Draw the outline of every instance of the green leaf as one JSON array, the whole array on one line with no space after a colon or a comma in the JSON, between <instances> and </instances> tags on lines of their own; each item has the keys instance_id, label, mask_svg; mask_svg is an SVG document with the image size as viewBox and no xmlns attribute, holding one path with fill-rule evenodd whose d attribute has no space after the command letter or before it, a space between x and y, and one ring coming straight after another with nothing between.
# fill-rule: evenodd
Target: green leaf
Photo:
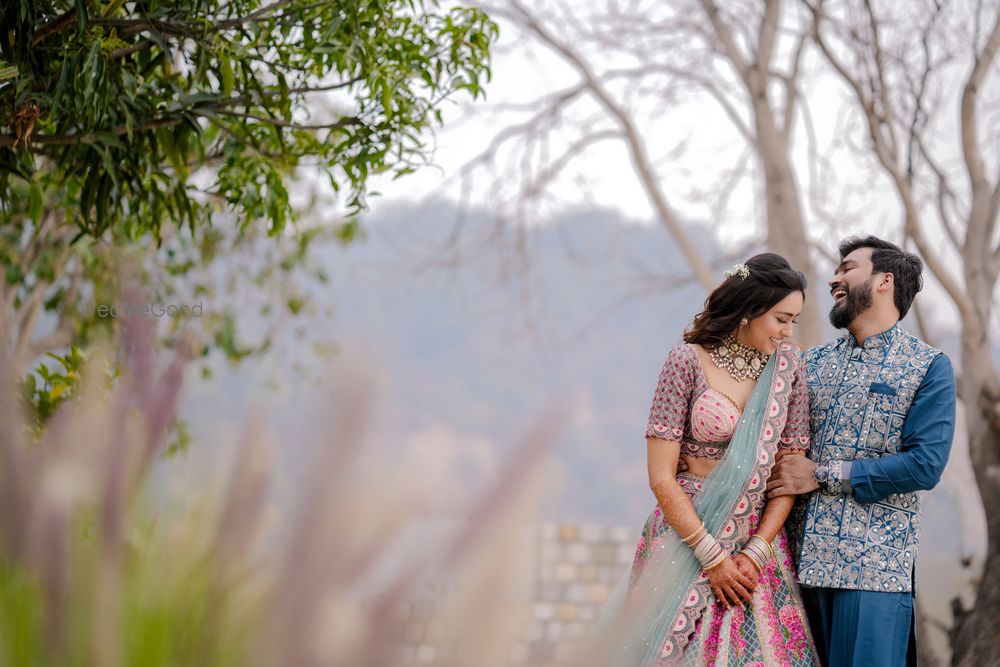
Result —
<instances>
[{"instance_id":1,"label":"green leaf","mask_svg":"<svg viewBox=\"0 0 1000 667\"><path fill-rule=\"evenodd\" d=\"M118 11L124 4L126 0L111 0L108 5L102 13L102 17L108 18L114 16Z\"/></svg>"},{"instance_id":2,"label":"green leaf","mask_svg":"<svg viewBox=\"0 0 1000 667\"><path fill-rule=\"evenodd\" d=\"M233 89L235 79L231 64L228 58L222 56L219 60L219 73L223 91L227 97L230 95Z\"/></svg>"},{"instance_id":3,"label":"green leaf","mask_svg":"<svg viewBox=\"0 0 1000 667\"><path fill-rule=\"evenodd\" d=\"M29 187L29 202L28 213L33 223L37 224L41 218L44 206L44 197L42 189L37 182L32 182Z\"/></svg>"},{"instance_id":4,"label":"green leaf","mask_svg":"<svg viewBox=\"0 0 1000 667\"><path fill-rule=\"evenodd\" d=\"M75 0L75 4L77 12L78 26L80 33L86 32L88 24L87 0Z\"/></svg>"},{"instance_id":5,"label":"green leaf","mask_svg":"<svg viewBox=\"0 0 1000 667\"><path fill-rule=\"evenodd\" d=\"M215 93L200 92L184 96L179 101L179 108L188 107L192 106L196 107L203 104L218 102L221 98L219 94Z\"/></svg>"}]
</instances>

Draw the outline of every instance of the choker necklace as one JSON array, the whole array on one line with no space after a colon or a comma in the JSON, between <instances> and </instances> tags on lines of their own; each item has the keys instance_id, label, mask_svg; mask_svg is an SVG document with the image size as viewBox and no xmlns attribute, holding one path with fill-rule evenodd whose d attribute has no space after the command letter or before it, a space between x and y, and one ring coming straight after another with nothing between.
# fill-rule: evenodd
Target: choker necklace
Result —
<instances>
[{"instance_id":1,"label":"choker necklace","mask_svg":"<svg viewBox=\"0 0 1000 667\"><path fill-rule=\"evenodd\" d=\"M724 370L737 382L749 379L758 380L769 358L754 347L744 345L736 340L732 335L728 335L721 343L710 351L709 355L715 365Z\"/></svg>"}]
</instances>

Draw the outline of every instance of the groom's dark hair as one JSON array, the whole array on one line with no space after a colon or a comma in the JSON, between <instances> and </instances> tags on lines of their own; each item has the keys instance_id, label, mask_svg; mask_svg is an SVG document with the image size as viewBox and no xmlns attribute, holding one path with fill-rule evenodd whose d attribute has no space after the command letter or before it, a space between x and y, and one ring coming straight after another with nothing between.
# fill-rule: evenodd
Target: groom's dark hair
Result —
<instances>
[{"instance_id":1,"label":"groom's dark hair","mask_svg":"<svg viewBox=\"0 0 1000 667\"><path fill-rule=\"evenodd\" d=\"M922 278L923 262L915 254L904 251L894 244L869 234L864 237L851 237L841 242L839 252L841 260L857 248L872 248L873 273L889 273L893 274L894 296L894 304L898 308L900 320L906 315L917 293L922 289L923 283Z\"/></svg>"}]
</instances>

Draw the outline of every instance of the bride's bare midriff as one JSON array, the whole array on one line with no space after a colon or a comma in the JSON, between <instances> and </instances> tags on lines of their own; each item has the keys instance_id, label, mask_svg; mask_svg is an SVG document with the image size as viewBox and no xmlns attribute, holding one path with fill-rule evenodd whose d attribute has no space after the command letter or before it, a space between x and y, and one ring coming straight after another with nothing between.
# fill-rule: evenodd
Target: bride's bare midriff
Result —
<instances>
[{"instance_id":1,"label":"bride's bare midriff","mask_svg":"<svg viewBox=\"0 0 1000 667\"><path fill-rule=\"evenodd\" d=\"M707 477L721 461L712 459L692 456L688 455L681 455L680 460L684 462L687 467L687 473L701 477Z\"/></svg>"}]
</instances>

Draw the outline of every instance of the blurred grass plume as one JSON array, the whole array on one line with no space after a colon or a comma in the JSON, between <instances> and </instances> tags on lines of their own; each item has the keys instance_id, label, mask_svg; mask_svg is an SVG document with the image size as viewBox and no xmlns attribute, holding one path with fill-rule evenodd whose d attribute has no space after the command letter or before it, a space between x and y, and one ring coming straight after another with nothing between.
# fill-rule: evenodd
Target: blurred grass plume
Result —
<instances>
[{"instance_id":1,"label":"blurred grass plume","mask_svg":"<svg viewBox=\"0 0 1000 667\"><path fill-rule=\"evenodd\" d=\"M259 417L247 418L225 482L192 488L180 506L157 498L150 490L154 468L169 477L173 461L163 459L165 437L176 418L186 363L194 346L183 346L166 358L156 350L148 323L139 317L127 320L119 341L90 351L75 398L57 408L37 441L22 408L19 386L4 358L0 362L0 456L0 666L226 666L397 665L405 661L398 645L404 629L400 614L429 579L447 580L449 594L434 602L430 613L444 629L442 639L454 645L452 664L506 665L509 648L528 610L527 601L512 594L517 560L528 548L529 530L540 494L545 492L546 460L562 419L555 412L539 418L492 481L467 501L457 530L408 554L398 539L408 528L419 527L429 489L422 485L420 461L406 461L384 448L364 446L374 393L363 371L340 378L324 419L313 426L312 460L288 510L276 509L273 497L275 471ZM113 357L123 368L108 392L106 368ZM196 443L185 456L201 457Z\"/></svg>"}]
</instances>

